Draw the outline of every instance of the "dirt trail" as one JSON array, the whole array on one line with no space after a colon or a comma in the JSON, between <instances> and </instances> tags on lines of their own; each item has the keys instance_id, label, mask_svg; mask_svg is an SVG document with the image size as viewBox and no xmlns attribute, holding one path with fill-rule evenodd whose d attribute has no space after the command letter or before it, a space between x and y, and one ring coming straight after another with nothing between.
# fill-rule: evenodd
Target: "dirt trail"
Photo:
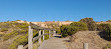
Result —
<instances>
[{"instance_id":1,"label":"dirt trail","mask_svg":"<svg viewBox=\"0 0 111 49\"><path fill-rule=\"evenodd\" d=\"M64 41L65 40L67 40L65 38L61 38L53 37L49 39L44 41L40 46L38 49L69 49L65 46Z\"/></svg>"}]
</instances>

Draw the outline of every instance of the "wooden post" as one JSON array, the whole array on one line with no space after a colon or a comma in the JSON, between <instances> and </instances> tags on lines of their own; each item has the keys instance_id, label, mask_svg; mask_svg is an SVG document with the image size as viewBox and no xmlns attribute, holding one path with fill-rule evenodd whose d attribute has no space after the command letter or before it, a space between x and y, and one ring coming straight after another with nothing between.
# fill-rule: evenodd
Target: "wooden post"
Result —
<instances>
[{"instance_id":1,"label":"wooden post","mask_svg":"<svg viewBox=\"0 0 111 49\"><path fill-rule=\"evenodd\" d=\"M44 31L43 29L43 35L44 33L45 35ZM44 39L44 35L43 36L43 41Z\"/></svg>"},{"instance_id":2,"label":"wooden post","mask_svg":"<svg viewBox=\"0 0 111 49\"><path fill-rule=\"evenodd\" d=\"M51 31L49 29L49 38L51 38L51 33L50 35Z\"/></svg>"},{"instance_id":3,"label":"wooden post","mask_svg":"<svg viewBox=\"0 0 111 49\"><path fill-rule=\"evenodd\" d=\"M53 31L53 36L57 35L56 34L56 31Z\"/></svg>"},{"instance_id":4,"label":"wooden post","mask_svg":"<svg viewBox=\"0 0 111 49\"><path fill-rule=\"evenodd\" d=\"M19 45L18 48L19 49L23 49L23 45Z\"/></svg>"},{"instance_id":5,"label":"wooden post","mask_svg":"<svg viewBox=\"0 0 111 49\"><path fill-rule=\"evenodd\" d=\"M32 43L33 35L33 29L32 31L31 26L29 26L28 38L28 49L33 49L33 41Z\"/></svg>"},{"instance_id":6,"label":"wooden post","mask_svg":"<svg viewBox=\"0 0 111 49\"><path fill-rule=\"evenodd\" d=\"M88 43L84 43L83 45L83 49L88 49Z\"/></svg>"},{"instance_id":7,"label":"wooden post","mask_svg":"<svg viewBox=\"0 0 111 49\"><path fill-rule=\"evenodd\" d=\"M39 39L39 44L41 44L42 43L41 38L41 37ZM39 30L39 35L40 37L41 35L41 30Z\"/></svg>"}]
</instances>

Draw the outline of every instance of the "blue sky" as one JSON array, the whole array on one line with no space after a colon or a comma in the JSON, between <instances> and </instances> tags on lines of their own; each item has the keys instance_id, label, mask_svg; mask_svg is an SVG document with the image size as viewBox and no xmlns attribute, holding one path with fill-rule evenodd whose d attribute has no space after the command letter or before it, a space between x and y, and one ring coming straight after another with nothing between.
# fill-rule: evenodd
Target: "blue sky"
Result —
<instances>
[{"instance_id":1,"label":"blue sky","mask_svg":"<svg viewBox=\"0 0 111 49\"><path fill-rule=\"evenodd\" d=\"M0 0L0 22L7 21L21 20L32 21L68 21L66 20L74 21L78 21L83 18L90 17L94 19L96 21L104 21L111 20L111 0Z\"/></svg>"}]
</instances>

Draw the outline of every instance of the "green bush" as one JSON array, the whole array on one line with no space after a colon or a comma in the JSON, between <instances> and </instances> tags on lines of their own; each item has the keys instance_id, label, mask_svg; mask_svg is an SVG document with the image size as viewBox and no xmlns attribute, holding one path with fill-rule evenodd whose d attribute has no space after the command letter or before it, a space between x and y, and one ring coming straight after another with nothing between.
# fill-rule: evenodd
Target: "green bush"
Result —
<instances>
[{"instance_id":1,"label":"green bush","mask_svg":"<svg viewBox=\"0 0 111 49\"><path fill-rule=\"evenodd\" d=\"M1 22L0 24L0 28L4 28L0 30L3 31L8 31L8 29L12 29L11 32L4 35L2 35L4 40L7 40L11 38L15 38L17 39L14 39L13 43L11 43L11 46L10 44L9 49L16 49L18 45L22 45L20 44L24 45L27 44L27 39L28 35L27 31L28 33L28 28L29 24L27 23L19 23L15 21L12 21L8 22ZM35 33L32 35L37 36L38 32L34 30L33 32ZM16 38L16 37L17 35L22 35L18 37ZM1 36L1 35L0 34L0 36Z\"/></svg>"},{"instance_id":2,"label":"green bush","mask_svg":"<svg viewBox=\"0 0 111 49\"><path fill-rule=\"evenodd\" d=\"M4 35L3 39L6 40L7 40L14 37L18 35L22 35L27 33L29 31L27 30L15 30L10 33Z\"/></svg>"},{"instance_id":3,"label":"green bush","mask_svg":"<svg viewBox=\"0 0 111 49\"><path fill-rule=\"evenodd\" d=\"M0 33L0 37L4 36L4 33Z\"/></svg>"},{"instance_id":4,"label":"green bush","mask_svg":"<svg viewBox=\"0 0 111 49\"><path fill-rule=\"evenodd\" d=\"M108 30L109 29L110 30L111 25L109 24L98 24L97 26L97 30L102 31Z\"/></svg>"},{"instance_id":5,"label":"green bush","mask_svg":"<svg viewBox=\"0 0 111 49\"><path fill-rule=\"evenodd\" d=\"M60 28L56 28L56 30L57 34L61 34L61 32Z\"/></svg>"},{"instance_id":6,"label":"green bush","mask_svg":"<svg viewBox=\"0 0 111 49\"><path fill-rule=\"evenodd\" d=\"M45 35L44 39L46 40L49 39L49 35ZM45 33L49 33L49 31L45 30Z\"/></svg>"},{"instance_id":7,"label":"green bush","mask_svg":"<svg viewBox=\"0 0 111 49\"><path fill-rule=\"evenodd\" d=\"M84 23L78 22L74 22L69 25L72 27L74 27L78 29L77 32L79 30L80 31L84 30L88 30L88 28L86 24Z\"/></svg>"},{"instance_id":8,"label":"green bush","mask_svg":"<svg viewBox=\"0 0 111 49\"><path fill-rule=\"evenodd\" d=\"M13 27L13 22L0 22L0 28L8 28L6 29L11 28Z\"/></svg>"},{"instance_id":9,"label":"green bush","mask_svg":"<svg viewBox=\"0 0 111 49\"><path fill-rule=\"evenodd\" d=\"M10 21L12 22L1 22L0 24L0 28L3 28L3 32L4 31L11 28L17 29L16 28L20 29L24 29L27 30L29 25L28 23L19 23L15 21Z\"/></svg>"},{"instance_id":10,"label":"green bush","mask_svg":"<svg viewBox=\"0 0 111 49\"><path fill-rule=\"evenodd\" d=\"M20 35L21 32L21 34L26 33L29 31L27 30L20 30L18 31Z\"/></svg>"},{"instance_id":11,"label":"green bush","mask_svg":"<svg viewBox=\"0 0 111 49\"><path fill-rule=\"evenodd\" d=\"M78 22L86 23L88 27L88 30L92 31L96 30L96 24L94 20L92 19L94 18L84 18L82 19Z\"/></svg>"},{"instance_id":12,"label":"green bush","mask_svg":"<svg viewBox=\"0 0 111 49\"><path fill-rule=\"evenodd\" d=\"M17 49L17 46L20 45L26 45L28 42L28 31L26 34L21 36L17 37L9 47L9 49ZM33 37L39 36L38 35L38 31L37 30L33 30ZM34 41L33 40L33 42L34 42Z\"/></svg>"},{"instance_id":13,"label":"green bush","mask_svg":"<svg viewBox=\"0 0 111 49\"><path fill-rule=\"evenodd\" d=\"M28 23L19 23L15 22L12 24L17 25L15 26L21 28L19 29L23 29L27 30L29 25Z\"/></svg>"},{"instance_id":14,"label":"green bush","mask_svg":"<svg viewBox=\"0 0 111 49\"><path fill-rule=\"evenodd\" d=\"M3 28L2 27L1 32L8 31L8 29L7 28Z\"/></svg>"},{"instance_id":15,"label":"green bush","mask_svg":"<svg viewBox=\"0 0 111 49\"><path fill-rule=\"evenodd\" d=\"M20 20L15 20L18 21L22 21Z\"/></svg>"},{"instance_id":16,"label":"green bush","mask_svg":"<svg viewBox=\"0 0 111 49\"><path fill-rule=\"evenodd\" d=\"M45 35L44 38L45 40L49 39L49 35Z\"/></svg>"},{"instance_id":17,"label":"green bush","mask_svg":"<svg viewBox=\"0 0 111 49\"><path fill-rule=\"evenodd\" d=\"M9 47L9 49L17 49L18 44L19 45L23 45L27 44L28 40L27 38L28 36L27 35L23 36L25 35L17 37L14 41Z\"/></svg>"},{"instance_id":18,"label":"green bush","mask_svg":"<svg viewBox=\"0 0 111 49\"><path fill-rule=\"evenodd\" d=\"M3 38L4 40L8 40L8 39L16 36L17 34L18 36L18 32L16 31L14 31L10 33L4 35Z\"/></svg>"},{"instance_id":19,"label":"green bush","mask_svg":"<svg viewBox=\"0 0 111 49\"><path fill-rule=\"evenodd\" d=\"M100 24L98 25L97 26L97 30L102 31L101 33L104 32L106 33L106 37L109 37L110 39L111 35L111 25L109 24Z\"/></svg>"},{"instance_id":20,"label":"green bush","mask_svg":"<svg viewBox=\"0 0 111 49\"><path fill-rule=\"evenodd\" d=\"M67 26L68 25L62 25L60 28L61 32L63 37L67 37L66 36L74 34L78 31L88 30L87 25L83 23L79 22L75 22L71 23L71 24Z\"/></svg>"}]
</instances>

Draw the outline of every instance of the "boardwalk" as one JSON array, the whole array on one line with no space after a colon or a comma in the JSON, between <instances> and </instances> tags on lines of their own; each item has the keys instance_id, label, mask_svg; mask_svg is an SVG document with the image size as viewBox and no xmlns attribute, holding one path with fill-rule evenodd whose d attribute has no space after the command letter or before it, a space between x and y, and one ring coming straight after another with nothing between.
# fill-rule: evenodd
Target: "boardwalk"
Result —
<instances>
[{"instance_id":1,"label":"boardwalk","mask_svg":"<svg viewBox=\"0 0 111 49\"><path fill-rule=\"evenodd\" d=\"M49 39L44 41L40 46L38 49L68 49L64 44L64 42L62 42L66 39L62 38L53 37Z\"/></svg>"}]
</instances>

